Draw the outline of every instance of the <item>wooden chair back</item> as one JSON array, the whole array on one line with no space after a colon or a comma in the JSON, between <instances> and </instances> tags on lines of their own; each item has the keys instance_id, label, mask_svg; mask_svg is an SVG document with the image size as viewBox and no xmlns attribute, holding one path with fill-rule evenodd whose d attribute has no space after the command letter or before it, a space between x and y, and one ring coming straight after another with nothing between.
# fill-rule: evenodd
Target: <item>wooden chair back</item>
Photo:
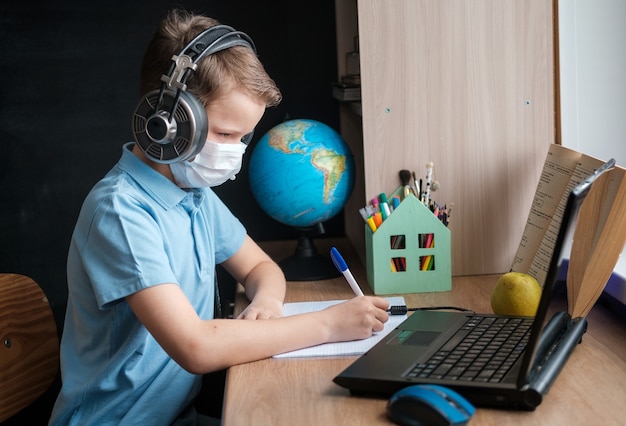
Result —
<instances>
[{"instance_id":1,"label":"wooden chair back","mask_svg":"<svg viewBox=\"0 0 626 426\"><path fill-rule=\"evenodd\" d=\"M0 424L26 407L43 394L51 385L55 379L59 368L59 342L56 324L48 299L35 281L24 275L4 273L0 275Z\"/></svg>"}]
</instances>

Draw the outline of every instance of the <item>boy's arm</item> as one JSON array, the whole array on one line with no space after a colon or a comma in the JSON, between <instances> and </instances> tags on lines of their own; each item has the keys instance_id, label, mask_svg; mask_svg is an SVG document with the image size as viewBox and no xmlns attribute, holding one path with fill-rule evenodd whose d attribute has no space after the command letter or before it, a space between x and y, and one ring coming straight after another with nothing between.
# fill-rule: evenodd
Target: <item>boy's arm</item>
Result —
<instances>
[{"instance_id":1,"label":"boy's arm","mask_svg":"<svg viewBox=\"0 0 626 426\"><path fill-rule=\"evenodd\" d=\"M179 286L175 284L161 284L141 290L125 298L139 319L162 347L181 367L194 374L202 374L239 364L269 357L276 354L324 343L362 339L382 330L387 319L388 300L382 298L366 296L357 297L318 312L256 321L225 319L201 320Z\"/></svg>"},{"instance_id":2,"label":"boy's arm","mask_svg":"<svg viewBox=\"0 0 626 426\"><path fill-rule=\"evenodd\" d=\"M239 282L243 284L247 296L251 301L250 305L240 314L238 318L253 319L264 319L281 317L286 288L285 278L280 267L247 235L241 248L230 258L221 265Z\"/></svg>"}]
</instances>

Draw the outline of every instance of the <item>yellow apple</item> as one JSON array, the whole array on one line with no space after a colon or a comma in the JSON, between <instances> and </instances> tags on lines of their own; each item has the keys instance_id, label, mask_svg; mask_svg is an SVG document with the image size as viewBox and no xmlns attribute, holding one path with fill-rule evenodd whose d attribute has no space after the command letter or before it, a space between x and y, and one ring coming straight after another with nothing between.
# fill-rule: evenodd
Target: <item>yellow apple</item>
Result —
<instances>
[{"instance_id":1,"label":"yellow apple","mask_svg":"<svg viewBox=\"0 0 626 426\"><path fill-rule=\"evenodd\" d=\"M530 275L518 272L509 272L504 274L499 278L491 295L491 305L494 313L499 315L522 316L534 316L536 313L542 290L536 279Z\"/></svg>"}]
</instances>

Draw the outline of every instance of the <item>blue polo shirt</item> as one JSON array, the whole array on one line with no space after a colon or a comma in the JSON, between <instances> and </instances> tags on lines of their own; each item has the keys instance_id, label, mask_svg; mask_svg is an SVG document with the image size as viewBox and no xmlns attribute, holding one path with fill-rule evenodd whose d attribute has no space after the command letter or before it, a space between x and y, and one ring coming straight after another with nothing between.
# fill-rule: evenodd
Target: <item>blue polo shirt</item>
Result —
<instances>
[{"instance_id":1,"label":"blue polo shirt","mask_svg":"<svg viewBox=\"0 0 626 426\"><path fill-rule=\"evenodd\" d=\"M199 390L201 377L188 373L170 358L138 320L126 302L125 297L145 288L164 283L178 284L202 319L211 319L214 314L214 267L231 256L242 246L246 233L245 228L209 188L184 191L144 163L131 152L133 143L125 144L120 161L91 191L84 202L72 238L67 261L68 303L61 347L62 388L55 405L50 423L62 425L79 424L132 424L159 425L172 423L191 402Z\"/></svg>"}]
</instances>

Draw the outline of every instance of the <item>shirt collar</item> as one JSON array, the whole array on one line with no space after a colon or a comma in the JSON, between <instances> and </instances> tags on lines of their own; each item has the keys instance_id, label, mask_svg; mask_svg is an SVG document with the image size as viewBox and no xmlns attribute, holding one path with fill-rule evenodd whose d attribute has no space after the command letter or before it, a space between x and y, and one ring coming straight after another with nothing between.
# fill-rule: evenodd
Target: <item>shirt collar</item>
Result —
<instances>
[{"instance_id":1,"label":"shirt collar","mask_svg":"<svg viewBox=\"0 0 626 426\"><path fill-rule=\"evenodd\" d=\"M117 165L132 177L145 192L166 209L176 206L188 196L188 192L180 188L167 178L149 166L136 156L132 151L135 142L130 142L123 145L122 155Z\"/></svg>"}]
</instances>

